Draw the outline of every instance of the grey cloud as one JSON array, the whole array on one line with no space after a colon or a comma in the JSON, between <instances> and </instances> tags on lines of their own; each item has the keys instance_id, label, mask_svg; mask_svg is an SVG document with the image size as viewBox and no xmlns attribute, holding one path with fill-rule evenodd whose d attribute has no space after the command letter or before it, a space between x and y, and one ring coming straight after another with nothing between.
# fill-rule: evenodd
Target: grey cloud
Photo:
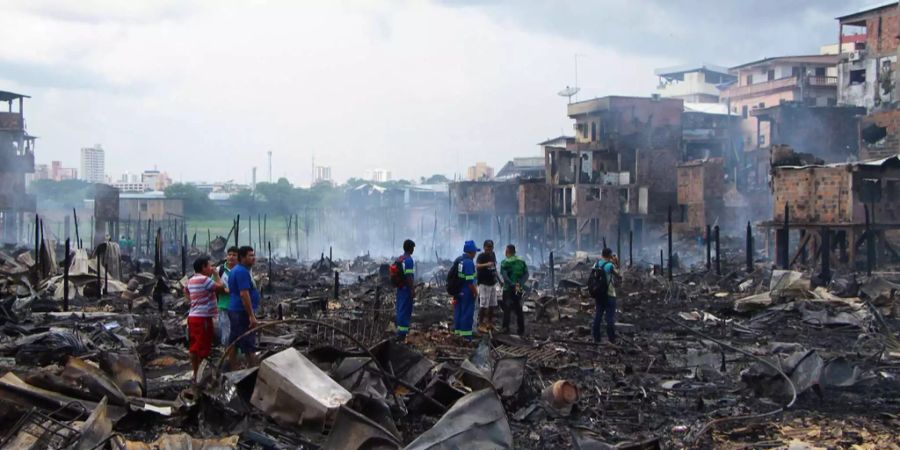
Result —
<instances>
[{"instance_id":1,"label":"grey cloud","mask_svg":"<svg viewBox=\"0 0 900 450\"><path fill-rule=\"evenodd\" d=\"M709 62L728 66L771 56L818 53L820 46L836 42L838 28L835 17L872 6L867 0L764 0L742 1L684 0L677 1L651 0L636 2L613 0L590 2L570 0L524 2L513 0L473 0L453 1L445 0L444 4L455 7L474 8L483 11L496 20L505 21L523 28L585 41L595 45L610 47L622 52L642 55L671 57L686 63Z\"/></svg>"}]
</instances>

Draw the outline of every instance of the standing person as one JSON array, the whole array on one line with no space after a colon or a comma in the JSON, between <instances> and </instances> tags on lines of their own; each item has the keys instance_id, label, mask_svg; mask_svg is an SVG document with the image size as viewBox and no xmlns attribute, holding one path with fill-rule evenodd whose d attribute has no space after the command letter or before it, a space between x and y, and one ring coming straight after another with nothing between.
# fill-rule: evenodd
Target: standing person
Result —
<instances>
[{"instance_id":1,"label":"standing person","mask_svg":"<svg viewBox=\"0 0 900 450\"><path fill-rule=\"evenodd\" d=\"M595 342L599 343L602 338L601 328L604 315L606 323L606 332L610 343L615 343L615 326L616 296L615 283L620 277L617 270L617 259L609 248L604 248L601 255L601 259L594 265L594 269L602 270L605 275L604 279L607 287L604 295L599 295L595 300L596 307L592 327L592 335Z\"/></svg>"},{"instance_id":2,"label":"standing person","mask_svg":"<svg viewBox=\"0 0 900 450\"><path fill-rule=\"evenodd\" d=\"M509 333L510 318L511 313L515 312L517 316L517 327L518 335L523 336L525 331L524 322L524 315L522 309L522 299L525 285L529 276L527 265L524 261L516 256L516 249L514 245L508 244L505 250L505 258L502 262L500 271L503 281L503 316L502 333Z\"/></svg>"},{"instance_id":3,"label":"standing person","mask_svg":"<svg viewBox=\"0 0 900 450\"><path fill-rule=\"evenodd\" d=\"M213 319L216 315L216 293L223 290L224 286L217 276L207 257L199 257L193 263L194 274L187 282L184 291L190 302L190 307L188 317L189 349L194 381L196 381L197 373L201 361L209 356L214 338L214 330Z\"/></svg>"},{"instance_id":4,"label":"standing person","mask_svg":"<svg viewBox=\"0 0 900 450\"><path fill-rule=\"evenodd\" d=\"M397 281L395 284L397 286L396 299L396 315L397 337L398 341L405 342L408 333L410 328L411 317L415 298L415 263L412 256L416 244L408 238L403 244L404 254L396 259L392 268L392 271L397 273L392 275Z\"/></svg>"},{"instance_id":5,"label":"standing person","mask_svg":"<svg viewBox=\"0 0 900 450\"><path fill-rule=\"evenodd\" d=\"M256 259L254 248L247 246L243 246L238 249L238 264L230 271L228 286L230 297L228 312L230 324L230 336L229 343L233 343L241 352L247 360L249 366L256 365L256 343L255 334L250 334L240 339L237 339L258 326L256 312L259 308L260 296L252 277L251 271ZM229 355L229 361L232 369L239 369L236 351L232 351Z\"/></svg>"},{"instance_id":6,"label":"standing person","mask_svg":"<svg viewBox=\"0 0 900 450\"><path fill-rule=\"evenodd\" d=\"M220 342L224 348L230 343L230 321L228 315L228 310L230 302L230 292L228 289L228 282L231 271L237 264L238 258L238 248L235 246L231 246L227 250L225 263L221 264L216 271L225 286L224 291L218 294L218 315L217 319Z\"/></svg>"},{"instance_id":7,"label":"standing person","mask_svg":"<svg viewBox=\"0 0 900 450\"><path fill-rule=\"evenodd\" d=\"M493 329L495 310L498 304L498 300L497 285L498 281L496 256L493 250L494 245L492 240L485 240L483 246L483 252L478 255L475 264L477 275L477 287L479 304L478 315L478 328L480 332L486 332Z\"/></svg>"},{"instance_id":8,"label":"standing person","mask_svg":"<svg viewBox=\"0 0 900 450\"><path fill-rule=\"evenodd\" d=\"M472 340L475 304L478 294L475 282L476 271L473 259L479 250L472 239L465 242L463 251L464 253L460 258L458 276L462 284L461 289L455 300L454 309L454 323L455 333L467 340Z\"/></svg>"}]
</instances>

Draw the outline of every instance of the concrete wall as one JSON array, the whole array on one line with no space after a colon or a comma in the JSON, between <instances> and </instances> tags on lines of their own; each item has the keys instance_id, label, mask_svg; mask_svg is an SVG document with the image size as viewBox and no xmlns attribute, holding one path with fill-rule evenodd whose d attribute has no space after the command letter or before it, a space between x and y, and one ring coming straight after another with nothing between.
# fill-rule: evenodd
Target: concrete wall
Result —
<instances>
[{"instance_id":1,"label":"concrete wall","mask_svg":"<svg viewBox=\"0 0 900 450\"><path fill-rule=\"evenodd\" d=\"M889 110L876 112L862 118L859 124L860 133L859 156L860 160L879 159L895 155L900 152L900 110ZM881 139L873 140L867 139L868 134L876 132L875 128L883 128L884 135Z\"/></svg>"}]
</instances>

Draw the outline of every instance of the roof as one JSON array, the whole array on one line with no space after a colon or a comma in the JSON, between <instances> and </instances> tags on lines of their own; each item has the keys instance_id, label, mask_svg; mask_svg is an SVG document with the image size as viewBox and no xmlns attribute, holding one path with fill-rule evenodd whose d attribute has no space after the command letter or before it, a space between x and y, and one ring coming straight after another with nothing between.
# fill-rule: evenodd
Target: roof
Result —
<instances>
[{"instance_id":1,"label":"roof","mask_svg":"<svg viewBox=\"0 0 900 450\"><path fill-rule=\"evenodd\" d=\"M881 167L895 165L900 166L900 154L880 159L860 161L855 162L835 163L820 165L790 166L778 166L774 169L797 170L801 170L813 168L828 168L851 167Z\"/></svg>"},{"instance_id":2,"label":"roof","mask_svg":"<svg viewBox=\"0 0 900 450\"><path fill-rule=\"evenodd\" d=\"M570 139L574 139L573 137L569 136L562 135L557 137L549 139L545 141L538 143L538 145L543 146L552 144L560 141L564 141Z\"/></svg>"},{"instance_id":3,"label":"roof","mask_svg":"<svg viewBox=\"0 0 900 450\"><path fill-rule=\"evenodd\" d=\"M690 72L705 71L729 75L728 68L714 64L704 63L689 65L682 65L664 68L655 69L654 74L658 76L671 75Z\"/></svg>"},{"instance_id":4,"label":"roof","mask_svg":"<svg viewBox=\"0 0 900 450\"><path fill-rule=\"evenodd\" d=\"M151 192L137 193L121 193L119 197L121 199L132 199L155 200L181 200L179 199L168 199L163 191L149 191Z\"/></svg>"},{"instance_id":5,"label":"roof","mask_svg":"<svg viewBox=\"0 0 900 450\"><path fill-rule=\"evenodd\" d=\"M842 21L846 21L846 19L852 19L878 10L883 9L890 7L896 8L898 3L897 1L892 1L890 2L884 3L878 6L871 7L867 9L847 14L842 16L836 17L836 20Z\"/></svg>"},{"instance_id":6,"label":"roof","mask_svg":"<svg viewBox=\"0 0 900 450\"><path fill-rule=\"evenodd\" d=\"M729 113L727 104L715 103L702 103L684 102L684 108L685 112L689 112L724 115L728 115Z\"/></svg>"},{"instance_id":7,"label":"roof","mask_svg":"<svg viewBox=\"0 0 900 450\"><path fill-rule=\"evenodd\" d=\"M8 101L17 99L22 98L30 98L30 96L22 94L19 94L7 91L0 91L0 101Z\"/></svg>"},{"instance_id":8,"label":"roof","mask_svg":"<svg viewBox=\"0 0 900 450\"><path fill-rule=\"evenodd\" d=\"M730 70L734 70L756 66L765 65L776 63L800 63L817 64L836 65L840 59L840 55L798 55L794 56L785 56L766 58L731 67Z\"/></svg>"}]
</instances>

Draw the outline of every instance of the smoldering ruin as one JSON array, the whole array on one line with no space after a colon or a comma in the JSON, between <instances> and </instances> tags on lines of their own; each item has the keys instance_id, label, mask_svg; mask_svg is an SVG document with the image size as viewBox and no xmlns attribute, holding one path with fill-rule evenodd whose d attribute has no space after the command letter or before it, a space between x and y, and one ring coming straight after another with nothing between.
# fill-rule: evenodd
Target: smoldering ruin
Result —
<instances>
[{"instance_id":1,"label":"smoldering ruin","mask_svg":"<svg viewBox=\"0 0 900 450\"><path fill-rule=\"evenodd\" d=\"M900 436L900 109L893 98L899 14L895 3L841 17L838 53L768 58L727 69L704 65L659 70L659 94L648 97L608 96L567 104L575 133L540 142L540 155L513 159L494 176L434 183L362 184L329 190L329 201L316 205L287 202L282 210L244 209L232 203L220 229L194 219L187 197L130 193L102 183L91 186L90 202L75 208L27 190L26 175L35 173L35 138L25 129L25 95L0 91L8 110L0 115L0 448L152 449L157 448L327 449L574 448L578 449L743 448L820 448L897 449ZM218 336L193 375L190 283L198 257L222 264L231 246L253 246L252 284L261 294L257 326L233 340ZM448 295L448 280L465 241L495 241L498 266L509 243L531 273L521 289L524 333L488 323L462 334L453 314L462 298ZM589 284L604 248L612 251L621 281L616 284L615 342L596 341L591 322L598 304ZM415 296L407 335L391 273L405 239L415 241L414 264ZM247 336L256 336L256 363L234 368L228 360ZM716 90L685 93L686 80L699 78ZM865 31L845 35L845 26Z\"/></svg>"}]
</instances>

